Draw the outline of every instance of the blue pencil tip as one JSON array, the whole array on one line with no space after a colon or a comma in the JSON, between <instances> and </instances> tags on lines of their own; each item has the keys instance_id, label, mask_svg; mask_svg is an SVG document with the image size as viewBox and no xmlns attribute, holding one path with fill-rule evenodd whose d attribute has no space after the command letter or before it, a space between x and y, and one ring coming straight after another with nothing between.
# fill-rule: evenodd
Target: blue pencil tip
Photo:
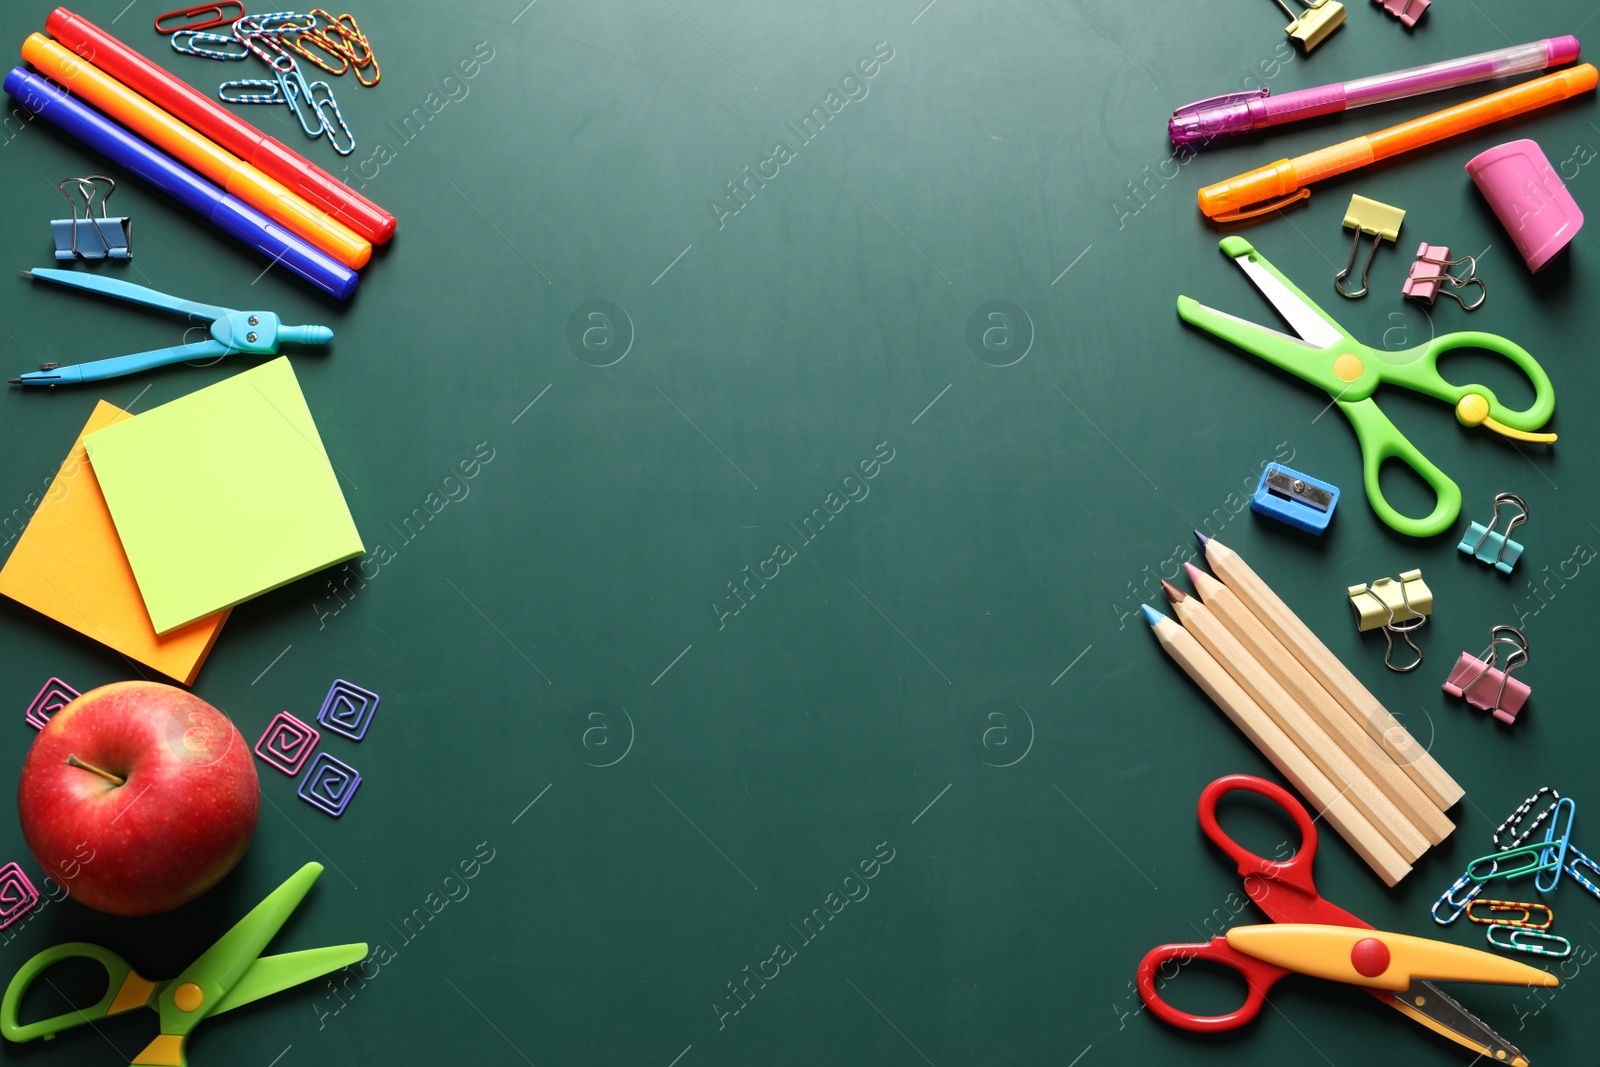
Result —
<instances>
[{"instance_id":1,"label":"blue pencil tip","mask_svg":"<svg viewBox=\"0 0 1600 1067\"><path fill-rule=\"evenodd\" d=\"M1165 615L1148 605L1141 605L1143 612L1149 625L1153 627L1162 621L1168 619Z\"/></svg>"},{"instance_id":2,"label":"blue pencil tip","mask_svg":"<svg viewBox=\"0 0 1600 1067\"><path fill-rule=\"evenodd\" d=\"M1202 548L1206 547L1212 538L1198 530L1193 530L1194 534Z\"/></svg>"}]
</instances>

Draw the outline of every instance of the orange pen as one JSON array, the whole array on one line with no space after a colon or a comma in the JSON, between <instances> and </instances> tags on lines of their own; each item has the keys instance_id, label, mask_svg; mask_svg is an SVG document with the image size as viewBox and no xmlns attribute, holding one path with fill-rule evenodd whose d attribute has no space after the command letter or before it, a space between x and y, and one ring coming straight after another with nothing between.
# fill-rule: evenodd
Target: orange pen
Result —
<instances>
[{"instance_id":1,"label":"orange pen","mask_svg":"<svg viewBox=\"0 0 1600 1067\"><path fill-rule=\"evenodd\" d=\"M362 268L371 258L372 244L336 219L251 165L47 37L36 33L27 39L22 49L23 58L73 94L101 110L218 184L224 189L352 269Z\"/></svg>"},{"instance_id":2,"label":"orange pen","mask_svg":"<svg viewBox=\"0 0 1600 1067\"><path fill-rule=\"evenodd\" d=\"M1291 159L1285 159L1199 190L1198 205L1206 216L1218 222L1232 222L1269 212L1310 196L1310 184L1452 136L1564 100L1595 88L1600 74L1593 64L1580 64L1375 133L1359 137Z\"/></svg>"}]
</instances>

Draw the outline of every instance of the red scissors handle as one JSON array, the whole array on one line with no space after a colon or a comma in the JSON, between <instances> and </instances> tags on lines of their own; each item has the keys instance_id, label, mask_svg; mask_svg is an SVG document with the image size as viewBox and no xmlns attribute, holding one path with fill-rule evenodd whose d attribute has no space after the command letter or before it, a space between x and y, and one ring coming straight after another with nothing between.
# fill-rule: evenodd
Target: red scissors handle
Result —
<instances>
[{"instance_id":1,"label":"red scissors handle","mask_svg":"<svg viewBox=\"0 0 1600 1067\"><path fill-rule=\"evenodd\" d=\"M1252 775L1236 774L1219 778L1202 790L1197 811L1203 832L1235 862L1249 898L1275 922L1333 925L1371 928L1369 924L1320 897L1311 872L1318 845L1318 833L1307 809L1284 788ZM1274 802L1294 820L1302 837L1296 854L1285 860L1271 860L1253 853L1233 840L1220 826L1216 812L1218 802L1225 794L1236 791L1252 792Z\"/></svg>"},{"instance_id":2,"label":"red scissors handle","mask_svg":"<svg viewBox=\"0 0 1600 1067\"><path fill-rule=\"evenodd\" d=\"M1182 1029L1197 1032L1220 1032L1238 1028L1253 1019L1260 1012L1270 987L1291 971L1244 954L1230 947L1223 936L1204 943L1159 945L1146 954L1137 971L1137 988L1142 1000L1163 1021ZM1175 976L1183 963L1194 959L1209 960L1234 970L1245 979L1248 991L1245 1001L1238 1009L1222 1015L1198 1016L1173 1007L1160 997L1160 987Z\"/></svg>"}]
</instances>

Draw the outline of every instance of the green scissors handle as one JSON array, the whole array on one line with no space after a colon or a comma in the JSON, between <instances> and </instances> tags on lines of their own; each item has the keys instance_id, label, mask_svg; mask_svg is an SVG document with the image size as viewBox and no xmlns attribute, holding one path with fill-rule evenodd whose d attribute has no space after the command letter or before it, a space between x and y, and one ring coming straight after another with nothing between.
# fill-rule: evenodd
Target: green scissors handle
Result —
<instances>
[{"instance_id":1,"label":"green scissors handle","mask_svg":"<svg viewBox=\"0 0 1600 1067\"><path fill-rule=\"evenodd\" d=\"M1406 536L1427 537L1442 533L1453 525L1459 515L1462 495L1458 485L1420 452L1381 411L1372 397L1356 401L1336 401L1354 428L1362 454L1364 484L1370 505L1383 522ZM1385 499L1380 486L1380 471L1384 461L1396 459L1411 469L1435 494L1435 507L1426 517L1416 518L1402 514Z\"/></svg>"},{"instance_id":2,"label":"green scissors handle","mask_svg":"<svg viewBox=\"0 0 1600 1067\"><path fill-rule=\"evenodd\" d=\"M1545 425L1554 413L1555 389L1543 368L1523 347L1500 335L1476 331L1461 331L1440 336L1419 347L1395 352L1366 349L1377 365L1377 379L1405 387L1454 405L1457 418L1465 426L1481 426L1513 439L1538 442L1553 442L1557 435L1532 432ZM1490 388L1481 384L1455 385L1445 380L1437 368L1438 358L1451 350L1476 347L1505 357L1528 378L1536 396L1530 408L1518 412L1501 403Z\"/></svg>"},{"instance_id":3,"label":"green scissors handle","mask_svg":"<svg viewBox=\"0 0 1600 1067\"><path fill-rule=\"evenodd\" d=\"M162 985L145 979L134 971L130 964L115 953L93 943L64 943L44 950L27 961L11 980L0 1003L0 1033L12 1042L26 1042L41 1037L48 1039L65 1030L136 1008L148 1006ZM76 958L88 958L99 962L107 973L108 985L105 995L96 1005L25 1025L18 1023L18 1009L23 995L41 973L58 962Z\"/></svg>"}]
</instances>

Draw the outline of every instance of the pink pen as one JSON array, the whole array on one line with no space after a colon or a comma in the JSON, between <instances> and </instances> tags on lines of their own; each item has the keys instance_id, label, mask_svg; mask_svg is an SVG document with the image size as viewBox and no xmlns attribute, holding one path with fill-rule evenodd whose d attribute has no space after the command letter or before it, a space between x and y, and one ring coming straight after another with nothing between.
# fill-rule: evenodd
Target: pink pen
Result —
<instances>
[{"instance_id":1,"label":"pink pen","mask_svg":"<svg viewBox=\"0 0 1600 1067\"><path fill-rule=\"evenodd\" d=\"M1270 96L1268 88L1227 94L1190 104L1175 111L1168 125L1173 146L1182 146L1354 108L1570 63L1578 59L1580 44L1574 36L1564 36L1342 83L1337 83Z\"/></svg>"}]
</instances>

